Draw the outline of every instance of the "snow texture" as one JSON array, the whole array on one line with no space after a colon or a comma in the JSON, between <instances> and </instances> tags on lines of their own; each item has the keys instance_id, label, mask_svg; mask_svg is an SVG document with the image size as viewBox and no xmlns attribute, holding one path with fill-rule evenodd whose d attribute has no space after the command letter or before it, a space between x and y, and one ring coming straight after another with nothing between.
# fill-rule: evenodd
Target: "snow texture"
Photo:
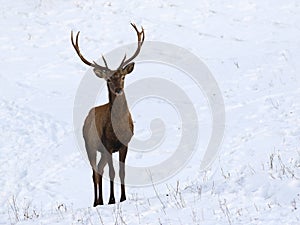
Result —
<instances>
[{"instance_id":1,"label":"snow texture","mask_svg":"<svg viewBox=\"0 0 300 225\"><path fill-rule=\"evenodd\" d=\"M208 225L223 224L300 224L300 75L300 3L296 0L277 1L265 0L226 1L222 0L202 1L148 0L144 1L47 0L1 1L0 14L0 24L2 28L0 35L0 135L0 224L131 224L204 224ZM72 112L74 100L79 83L88 68L78 59L70 43L70 30L81 31L81 48L88 59L95 59L116 47L135 41L130 22L135 22L138 26L144 25L147 40L168 42L185 48L201 58L209 67L222 90L226 109L226 131L219 155L210 168L205 171L199 171L201 157L196 155L183 170L170 179L156 185L137 188L127 187L127 201L113 205L106 205L92 208L93 192L91 170L77 147L73 132ZM137 135L141 138L148 138L149 112L160 105L155 103L148 105L144 104L133 111ZM174 140L168 138L164 144L166 151L145 158L143 154L129 152L128 162L142 165L164 159L173 152ZM203 115L198 121L202 128L203 136L200 145L204 147L209 135L209 109L201 95L195 105ZM128 77L128 82L133 82L139 74L160 71L155 65L150 67L139 65L132 76ZM165 70L166 75L182 83L175 69ZM104 202L108 201L108 183L104 181ZM180 135L176 126L170 126L168 131L175 136ZM119 189L116 184L116 198L119 199Z\"/></svg>"}]
</instances>

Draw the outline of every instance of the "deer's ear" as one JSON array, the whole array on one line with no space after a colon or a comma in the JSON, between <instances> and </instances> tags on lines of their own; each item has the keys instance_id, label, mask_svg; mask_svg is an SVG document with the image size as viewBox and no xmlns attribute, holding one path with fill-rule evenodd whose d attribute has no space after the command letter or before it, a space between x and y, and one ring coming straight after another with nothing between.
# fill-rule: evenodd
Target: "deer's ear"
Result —
<instances>
[{"instance_id":1,"label":"deer's ear","mask_svg":"<svg viewBox=\"0 0 300 225\"><path fill-rule=\"evenodd\" d=\"M123 70L125 73L125 74L129 74L133 71L134 67L134 63L135 64L133 61L132 63L129 63L128 66L127 64Z\"/></svg>"},{"instance_id":2,"label":"deer's ear","mask_svg":"<svg viewBox=\"0 0 300 225\"><path fill-rule=\"evenodd\" d=\"M95 67L93 70L96 76L100 78L106 78L107 74L106 75L105 71L101 70L103 69L97 68Z\"/></svg>"}]
</instances>

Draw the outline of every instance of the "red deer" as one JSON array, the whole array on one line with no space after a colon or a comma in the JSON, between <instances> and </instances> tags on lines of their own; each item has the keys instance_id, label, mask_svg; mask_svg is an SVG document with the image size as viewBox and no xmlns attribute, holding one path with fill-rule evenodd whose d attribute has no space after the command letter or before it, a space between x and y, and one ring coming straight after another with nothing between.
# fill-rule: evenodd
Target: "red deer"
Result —
<instances>
[{"instance_id":1,"label":"red deer","mask_svg":"<svg viewBox=\"0 0 300 225\"><path fill-rule=\"evenodd\" d=\"M129 142L133 135L134 126L123 89L125 76L133 71L134 67L134 62L132 62L138 55L144 42L144 28L141 32L137 29L136 25L131 23L137 34L138 40L137 48L135 52L130 58L126 59L126 53L119 67L115 70L109 69L105 58L102 56L103 61L105 66L101 66L94 61L92 63L85 59L81 53L78 44L79 32L77 33L75 42L74 43L73 32L71 32L71 42L77 54L84 63L92 67L94 72L97 77L105 79L107 84L109 95L109 102L106 104L92 108L85 120L83 128L83 136L88 157L91 166L93 170L94 196L94 207L98 205L103 205L102 188L102 179L104 168L108 163L110 182L110 195L108 204L115 204L114 189L114 185L115 171L113 166L112 153L119 152L119 174L121 182L121 195L120 202L126 200L125 187L125 161ZM97 165L97 152L100 152L101 156L100 160Z\"/></svg>"}]
</instances>

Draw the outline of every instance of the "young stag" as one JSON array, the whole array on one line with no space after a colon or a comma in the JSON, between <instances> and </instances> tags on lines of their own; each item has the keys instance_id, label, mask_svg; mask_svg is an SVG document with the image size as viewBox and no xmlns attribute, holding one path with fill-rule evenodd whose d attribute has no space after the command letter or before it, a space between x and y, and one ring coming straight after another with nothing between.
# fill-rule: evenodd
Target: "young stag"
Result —
<instances>
[{"instance_id":1,"label":"young stag","mask_svg":"<svg viewBox=\"0 0 300 225\"><path fill-rule=\"evenodd\" d=\"M136 51L130 58L126 59L126 53L120 65L115 71L108 68L105 58L102 56L103 61L105 66L101 66L95 62L91 63L83 57L79 49L78 42L79 32L77 33L75 43L73 37L73 32L71 32L71 40L72 44L75 49L77 54L84 63L92 67L94 72L97 77L102 78L106 80L109 94L109 102L106 104L92 108L85 120L83 128L83 136L88 157L91 166L93 170L94 196L94 206L103 205L102 188L102 179L104 167L108 164L109 168L110 186L110 196L108 204L115 204L114 189L114 184L115 172L112 159L112 153L119 152L119 174L121 182L121 195L120 202L126 200L125 187L124 178L125 180L125 161L127 153L128 144L132 137L134 128L132 119L128 107L123 89L125 76L133 71L134 67L134 62L131 62L138 56L144 41L144 29L140 33L134 24L131 24L137 33L138 43ZM97 152L101 153L100 160L97 165Z\"/></svg>"}]
</instances>

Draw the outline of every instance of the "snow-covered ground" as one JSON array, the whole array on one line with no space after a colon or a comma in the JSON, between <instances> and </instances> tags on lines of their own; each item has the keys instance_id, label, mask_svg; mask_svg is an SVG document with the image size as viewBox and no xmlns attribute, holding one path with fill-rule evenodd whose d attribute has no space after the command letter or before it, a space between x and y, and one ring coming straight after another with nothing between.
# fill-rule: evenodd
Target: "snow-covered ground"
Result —
<instances>
[{"instance_id":1,"label":"snow-covered ground","mask_svg":"<svg viewBox=\"0 0 300 225\"><path fill-rule=\"evenodd\" d=\"M300 3L296 0L276 1L266 0L224 1L176 1L150 0L141 2L125 0L121 1L70 0L66 1L42 0L17 1L1 1L0 14L0 24L2 28L0 35L0 91L0 224L196 224L300 224L300 74ZM195 155L185 168L169 180L147 187L127 187L128 200L120 204L92 208L93 196L91 170L78 149L73 131L73 105L78 85L88 69L77 57L70 43L70 30L81 31L81 48L88 59L98 59L100 55L124 44L131 43L136 40L129 22L145 26L146 40L169 42L182 47L199 56L210 68L223 94L226 112L226 129L219 155L210 168L200 172L199 156ZM146 104L133 110L137 133L142 137L147 137L147 114L152 108ZM139 64L132 76L128 77L128 82L133 82L140 73L149 74L149 68L154 74L160 69ZM205 101L203 101L203 115L198 123L209 130L209 115ZM137 161L140 166L148 160L140 154L129 152L128 164ZM108 201L108 183L104 182L104 201ZM174 146L173 140L169 138L163 146ZM170 69L166 74L171 77L177 70ZM119 192L116 185L116 197L119 198ZM173 134L177 134L177 128L173 127ZM209 138L206 133L202 138ZM173 152L171 147L166 152ZM204 146L207 140L202 140Z\"/></svg>"}]
</instances>

